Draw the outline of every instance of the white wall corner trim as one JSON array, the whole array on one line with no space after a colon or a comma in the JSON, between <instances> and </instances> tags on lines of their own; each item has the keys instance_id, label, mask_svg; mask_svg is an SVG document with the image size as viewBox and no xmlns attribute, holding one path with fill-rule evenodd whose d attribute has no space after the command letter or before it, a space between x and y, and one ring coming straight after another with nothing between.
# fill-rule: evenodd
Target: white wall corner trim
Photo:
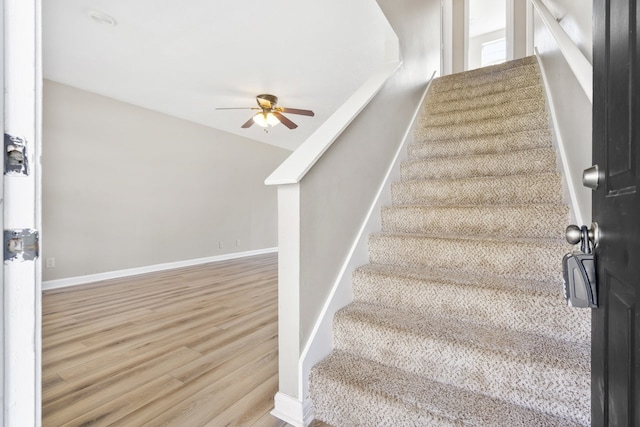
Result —
<instances>
[{"instance_id":1,"label":"white wall corner trim","mask_svg":"<svg viewBox=\"0 0 640 427\"><path fill-rule=\"evenodd\" d=\"M307 427L314 419L311 402L308 398L302 402L290 396L280 392L278 392L274 397L274 409L270 412L273 416L282 420L295 427Z\"/></svg>"},{"instance_id":2,"label":"white wall corner trim","mask_svg":"<svg viewBox=\"0 0 640 427\"><path fill-rule=\"evenodd\" d=\"M514 17L514 8L515 10L514 0L507 0L506 3L506 55L507 62L515 59L515 40Z\"/></svg>"},{"instance_id":3,"label":"white wall corner trim","mask_svg":"<svg viewBox=\"0 0 640 427\"><path fill-rule=\"evenodd\" d=\"M165 263L141 267L73 277L46 281L42 282L42 291L78 285L119 278L143 274L186 267L234 259L247 257L264 254L278 252L278 247L231 253L208 257L188 260Z\"/></svg>"},{"instance_id":4,"label":"white wall corner trim","mask_svg":"<svg viewBox=\"0 0 640 427\"><path fill-rule=\"evenodd\" d=\"M593 74L592 65L563 29L552 14L542 2L541 0L530 0L547 28L553 36L558 44L562 53L584 92L591 103L593 102Z\"/></svg>"},{"instance_id":5,"label":"white wall corner trim","mask_svg":"<svg viewBox=\"0 0 640 427\"><path fill-rule=\"evenodd\" d=\"M324 153L348 126L369 103L382 88L385 82L401 67L402 61L385 64L377 71L334 113L264 181L266 185L277 185L298 183L321 157Z\"/></svg>"},{"instance_id":6,"label":"white wall corner trim","mask_svg":"<svg viewBox=\"0 0 640 427\"><path fill-rule=\"evenodd\" d=\"M571 203L571 209L575 216L576 223L580 224L584 224L585 215L581 211L576 191L577 185L572 176L568 161L568 155L566 145L559 130L559 120L556 111L553 94L550 89L548 79L543 62L540 59L537 49L535 49L537 61L540 69L545 91L549 101L548 106L554 131L554 135L556 139L561 162L563 179L565 180Z\"/></svg>"},{"instance_id":7,"label":"white wall corner trim","mask_svg":"<svg viewBox=\"0 0 640 427\"><path fill-rule=\"evenodd\" d=\"M441 70L440 75L442 76L452 74L453 70L453 7L452 0L442 0L441 7L441 37L442 41L441 43L442 47L441 52Z\"/></svg>"},{"instance_id":8,"label":"white wall corner trim","mask_svg":"<svg viewBox=\"0 0 640 427\"><path fill-rule=\"evenodd\" d=\"M374 214L380 216L382 205L390 203L390 193L385 197L385 189L390 188L391 180L399 176L400 161L408 143L416 121L421 110L427 93L437 71L434 71L426 85L423 93L391 162L383 180L377 192L349 251L328 297L320 313L308 340L300 356L299 365L299 396L303 396L308 400L308 376L312 367L327 355L322 351L323 345L316 342L326 343L328 335L330 341L331 327L333 316L338 309L348 303L344 301L336 301L339 288L346 285L349 279L348 274L363 262L360 258L354 261L355 255L362 252L366 254L369 234L379 230L375 228L380 222L375 220Z\"/></svg>"}]
</instances>

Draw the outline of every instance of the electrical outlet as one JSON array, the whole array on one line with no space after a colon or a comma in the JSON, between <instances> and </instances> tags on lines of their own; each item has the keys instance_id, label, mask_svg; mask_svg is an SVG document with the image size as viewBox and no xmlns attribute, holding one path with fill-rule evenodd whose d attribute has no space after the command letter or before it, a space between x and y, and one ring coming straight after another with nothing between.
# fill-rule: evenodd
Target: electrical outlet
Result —
<instances>
[{"instance_id":1,"label":"electrical outlet","mask_svg":"<svg viewBox=\"0 0 640 427\"><path fill-rule=\"evenodd\" d=\"M223 248L224 246L223 242L221 241L219 241L219 248Z\"/></svg>"},{"instance_id":2,"label":"electrical outlet","mask_svg":"<svg viewBox=\"0 0 640 427\"><path fill-rule=\"evenodd\" d=\"M236 246L240 246L240 241L238 238L236 241Z\"/></svg>"},{"instance_id":3,"label":"electrical outlet","mask_svg":"<svg viewBox=\"0 0 640 427\"><path fill-rule=\"evenodd\" d=\"M55 258L47 258L46 261L46 268L55 268Z\"/></svg>"}]
</instances>

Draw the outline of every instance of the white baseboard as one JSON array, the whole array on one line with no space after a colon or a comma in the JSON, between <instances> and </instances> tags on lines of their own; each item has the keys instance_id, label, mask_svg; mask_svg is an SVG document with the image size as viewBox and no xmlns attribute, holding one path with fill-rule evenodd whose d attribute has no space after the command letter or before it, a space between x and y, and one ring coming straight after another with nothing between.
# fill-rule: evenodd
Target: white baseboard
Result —
<instances>
[{"instance_id":1,"label":"white baseboard","mask_svg":"<svg viewBox=\"0 0 640 427\"><path fill-rule=\"evenodd\" d=\"M553 133L558 151L560 163L559 163L561 175L568 193L568 201L570 205L572 213L577 224L584 224L584 214L581 210L578 200L577 189L578 187L571 173L568 161L569 156L568 151L560 130L560 123L556 109L556 105L553 94L550 87L548 73L537 49L538 48L534 48L537 61L539 67L544 88L548 101L548 107L553 129Z\"/></svg>"},{"instance_id":2,"label":"white baseboard","mask_svg":"<svg viewBox=\"0 0 640 427\"><path fill-rule=\"evenodd\" d=\"M101 281L148 273L174 269L215 262L277 252L278 248L270 248L232 253L202 258L173 262L107 272L81 276L45 281L42 282L42 290L48 290L91 283Z\"/></svg>"},{"instance_id":3,"label":"white baseboard","mask_svg":"<svg viewBox=\"0 0 640 427\"><path fill-rule=\"evenodd\" d=\"M306 427L311 424L314 418L313 416L311 402L308 398L303 402L300 401L284 393L278 392L274 397L274 409L270 412L273 416L295 427Z\"/></svg>"}]
</instances>

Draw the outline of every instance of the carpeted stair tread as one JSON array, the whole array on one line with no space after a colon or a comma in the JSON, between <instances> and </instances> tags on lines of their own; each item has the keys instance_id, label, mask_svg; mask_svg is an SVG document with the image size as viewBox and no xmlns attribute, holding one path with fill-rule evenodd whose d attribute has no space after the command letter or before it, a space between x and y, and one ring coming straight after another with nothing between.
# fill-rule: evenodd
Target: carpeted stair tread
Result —
<instances>
[{"instance_id":1,"label":"carpeted stair tread","mask_svg":"<svg viewBox=\"0 0 640 427\"><path fill-rule=\"evenodd\" d=\"M336 312L335 320L335 344L338 349L424 376L429 376L430 363L419 363L414 366L409 366L410 360L426 356L437 358L446 354L435 349L429 349L430 345L422 345L417 349L402 344L403 338L409 342L438 341L442 347L452 345L472 349L462 353L467 355L471 351L488 352L507 358L525 358L535 365L545 365L554 370L580 373L579 377L583 376L582 368L589 361L590 347L588 343L569 342L529 333L474 324L448 316L429 314L418 315L402 310L357 301ZM394 335L395 339L375 338L382 345L377 348L365 344L376 334L389 337ZM395 356L392 360L387 357L391 350ZM398 366L404 363L401 359L406 357L407 366ZM457 363L453 360L448 363Z\"/></svg>"},{"instance_id":2,"label":"carpeted stair tread","mask_svg":"<svg viewBox=\"0 0 640 427\"><path fill-rule=\"evenodd\" d=\"M496 153L551 146L552 138L551 133L549 129L535 129L535 130L516 132L506 134L490 135L479 137L452 139L447 137L440 140L426 141L416 137L416 141L408 146L408 159L433 158L463 155L461 154L474 155Z\"/></svg>"},{"instance_id":3,"label":"carpeted stair tread","mask_svg":"<svg viewBox=\"0 0 640 427\"><path fill-rule=\"evenodd\" d=\"M533 64L537 64L536 58L532 56L527 57L494 65L443 76L438 78L444 82L453 81L465 81L469 82L477 78L482 78L484 75L497 73L514 68L522 67L526 67Z\"/></svg>"},{"instance_id":4,"label":"carpeted stair tread","mask_svg":"<svg viewBox=\"0 0 640 427\"><path fill-rule=\"evenodd\" d=\"M479 273L497 275L505 277L538 280L558 280L561 276L561 271L540 269L540 266L558 264L569 248L566 243L559 239L504 239L439 237L426 235L391 233L380 233L369 236L369 251L370 263L420 268L435 268L455 270L465 273Z\"/></svg>"},{"instance_id":5,"label":"carpeted stair tread","mask_svg":"<svg viewBox=\"0 0 640 427\"><path fill-rule=\"evenodd\" d=\"M424 114L435 115L464 111L470 111L477 108L486 108L510 102L518 101L523 102L528 99L541 98L545 99L542 89L539 84L534 84L530 86L521 87L477 97L466 97L453 102L439 102L438 98L426 96L423 106Z\"/></svg>"},{"instance_id":6,"label":"carpeted stair tread","mask_svg":"<svg viewBox=\"0 0 640 427\"><path fill-rule=\"evenodd\" d=\"M430 126L423 126L415 128L414 135L421 141L434 141L446 139L461 138L473 138L478 137L508 134L531 130L548 128L549 120L546 112L539 111L536 112L502 118L481 120L454 125Z\"/></svg>"},{"instance_id":7,"label":"carpeted stair tread","mask_svg":"<svg viewBox=\"0 0 640 427\"><path fill-rule=\"evenodd\" d=\"M443 427L447 426L540 427L576 427L582 425L571 420L557 417L507 403L503 401L410 374L403 371L340 351L336 351L311 371L311 397L314 402L314 414L316 418L335 426L434 426ZM331 398L336 394L343 395L344 399Z\"/></svg>"},{"instance_id":8,"label":"carpeted stair tread","mask_svg":"<svg viewBox=\"0 0 640 427\"><path fill-rule=\"evenodd\" d=\"M506 237L525 235L532 238L563 238L566 226L569 222L569 212L566 206L558 204L528 204L524 205L473 205L459 206L390 205L382 208L382 231L386 232L452 235L455 231L461 236L483 236Z\"/></svg>"},{"instance_id":9,"label":"carpeted stair tread","mask_svg":"<svg viewBox=\"0 0 640 427\"><path fill-rule=\"evenodd\" d=\"M333 321L334 351L311 370L309 386L315 417L336 426L586 426L590 424L590 311L567 307L563 297L561 258L572 249L564 237L570 209L565 205L562 178L557 171L557 162L543 88L535 57L514 61L433 80L413 132L413 141L408 147L408 159L400 165L400 179L391 184L391 205L381 208L381 232L370 234L368 244L369 263L352 271L353 302L335 313Z\"/></svg>"},{"instance_id":10,"label":"carpeted stair tread","mask_svg":"<svg viewBox=\"0 0 640 427\"><path fill-rule=\"evenodd\" d=\"M560 175L553 173L541 173L539 174L499 176L464 178L424 180L410 180L394 182L391 187L393 204L413 205L418 204L444 205L477 204L525 204L529 203L542 204L562 203L561 180Z\"/></svg>"},{"instance_id":11,"label":"carpeted stair tread","mask_svg":"<svg viewBox=\"0 0 640 427\"><path fill-rule=\"evenodd\" d=\"M590 345L566 342L536 335L476 325L454 319L437 316L418 315L395 309L355 302L335 313L333 330L336 348L362 358L376 361L401 370L478 393L486 394L522 406L539 409L551 414L586 421L580 417L589 409L589 383Z\"/></svg>"},{"instance_id":12,"label":"carpeted stair tread","mask_svg":"<svg viewBox=\"0 0 640 427\"><path fill-rule=\"evenodd\" d=\"M522 150L500 153L473 155L431 159L423 159L407 161L401 165L401 180L426 179L453 178L486 176L509 175L545 172L556 172L556 154L554 149L549 147Z\"/></svg>"},{"instance_id":13,"label":"carpeted stair tread","mask_svg":"<svg viewBox=\"0 0 640 427\"><path fill-rule=\"evenodd\" d=\"M437 77L432 83L433 88L432 93L438 93L462 89L470 89L479 86L499 85L505 81L513 80L525 76L532 79L539 78L537 61L511 65L506 67L494 66L448 75Z\"/></svg>"},{"instance_id":14,"label":"carpeted stair tread","mask_svg":"<svg viewBox=\"0 0 640 427\"><path fill-rule=\"evenodd\" d=\"M369 264L355 270L352 275L355 301L386 307L401 307L405 311L421 315L430 315L434 313L444 313L448 316L479 325L484 325L588 344L590 336L590 317L588 312L568 308L561 293L562 284L557 281L540 281L506 278L470 273L465 274L452 270L423 269Z\"/></svg>"},{"instance_id":15,"label":"carpeted stair tread","mask_svg":"<svg viewBox=\"0 0 640 427\"><path fill-rule=\"evenodd\" d=\"M504 118L512 116L527 114L537 112L544 112L545 106L545 100L541 97L530 98L512 101L512 100L503 103L485 106L480 108L475 108L467 110L457 110L439 113L437 114L433 113L422 115L418 122L418 127L456 125L483 120Z\"/></svg>"},{"instance_id":16,"label":"carpeted stair tread","mask_svg":"<svg viewBox=\"0 0 640 427\"><path fill-rule=\"evenodd\" d=\"M523 75L505 80L501 80L495 83L483 84L475 86L471 86L439 92L432 92L427 94L427 103L446 102L456 102L462 99L487 96L502 92L509 91L534 85L540 81L538 75Z\"/></svg>"},{"instance_id":17,"label":"carpeted stair tread","mask_svg":"<svg viewBox=\"0 0 640 427\"><path fill-rule=\"evenodd\" d=\"M537 78L537 64L533 63L519 65L505 69L482 73L481 75L472 76L466 76L462 72L455 78L449 78L437 77L432 84L432 88L433 92L438 93L463 88L467 88L481 85L494 84L498 83L502 81L517 78L523 76L528 76L533 78Z\"/></svg>"}]
</instances>

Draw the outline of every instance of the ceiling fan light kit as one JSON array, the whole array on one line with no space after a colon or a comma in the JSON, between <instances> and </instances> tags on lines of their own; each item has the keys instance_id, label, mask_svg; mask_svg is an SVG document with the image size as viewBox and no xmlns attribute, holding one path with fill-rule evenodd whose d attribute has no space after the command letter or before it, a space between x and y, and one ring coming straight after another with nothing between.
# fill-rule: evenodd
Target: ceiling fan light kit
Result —
<instances>
[{"instance_id":1,"label":"ceiling fan light kit","mask_svg":"<svg viewBox=\"0 0 640 427\"><path fill-rule=\"evenodd\" d=\"M261 110L241 126L241 128L249 128L255 123L262 127L267 131L268 126L269 128L281 123L289 129L294 129L298 127L296 124L282 114L284 113L311 116L314 117L314 112L310 110L297 109L281 107L277 106L278 98L270 94L259 94L256 98L259 107L233 108L217 108L218 110L233 109L242 109Z\"/></svg>"},{"instance_id":2,"label":"ceiling fan light kit","mask_svg":"<svg viewBox=\"0 0 640 427\"><path fill-rule=\"evenodd\" d=\"M273 113L269 112L268 113L260 112L253 116L252 120L258 125L265 128L267 127L271 127L275 126L281 122L278 119Z\"/></svg>"}]
</instances>

